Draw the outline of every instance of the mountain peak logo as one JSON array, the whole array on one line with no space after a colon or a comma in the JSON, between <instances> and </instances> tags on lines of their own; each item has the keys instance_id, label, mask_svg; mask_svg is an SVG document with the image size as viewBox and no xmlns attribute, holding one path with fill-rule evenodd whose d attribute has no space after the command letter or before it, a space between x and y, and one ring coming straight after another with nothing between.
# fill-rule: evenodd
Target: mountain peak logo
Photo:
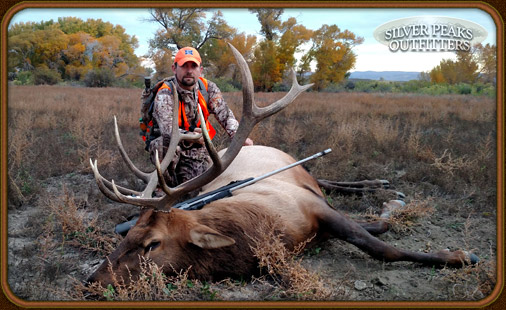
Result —
<instances>
[{"instance_id":1,"label":"mountain peak logo","mask_svg":"<svg viewBox=\"0 0 506 310\"><path fill-rule=\"evenodd\" d=\"M480 43L485 40L488 34L486 30L481 26L473 22L462 19L438 16L418 16L399 19L388 22L376 28L374 32L374 36L377 41L387 46L393 52L401 51L404 52L436 52L459 51L469 51L473 45Z\"/></svg>"}]
</instances>

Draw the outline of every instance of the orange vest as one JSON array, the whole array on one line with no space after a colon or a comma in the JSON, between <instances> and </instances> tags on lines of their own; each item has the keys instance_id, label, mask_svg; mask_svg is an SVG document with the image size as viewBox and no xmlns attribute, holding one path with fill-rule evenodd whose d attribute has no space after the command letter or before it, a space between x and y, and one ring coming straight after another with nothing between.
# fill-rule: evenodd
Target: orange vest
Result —
<instances>
[{"instance_id":1,"label":"orange vest","mask_svg":"<svg viewBox=\"0 0 506 310\"><path fill-rule=\"evenodd\" d=\"M207 104L203 96L199 90L198 92L198 102L202 110L207 130L211 139L213 139L216 133L215 129L212 126L208 119L209 115L209 110L208 112ZM181 100L179 103L179 127L188 131L190 130L190 125L188 121L187 116L184 109L184 104ZM208 89L208 83L206 79L199 77L199 78L203 83L206 89ZM164 82L158 91L165 88L171 90L169 86ZM200 118L195 126L200 127Z\"/></svg>"}]
</instances>

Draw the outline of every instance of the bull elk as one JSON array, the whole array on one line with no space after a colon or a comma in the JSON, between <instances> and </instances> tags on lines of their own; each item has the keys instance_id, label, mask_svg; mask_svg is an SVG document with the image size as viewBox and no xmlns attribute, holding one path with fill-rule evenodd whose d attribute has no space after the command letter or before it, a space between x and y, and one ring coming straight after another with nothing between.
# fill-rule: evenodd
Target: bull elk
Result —
<instances>
[{"instance_id":1,"label":"bull elk","mask_svg":"<svg viewBox=\"0 0 506 310\"><path fill-rule=\"evenodd\" d=\"M200 138L201 134L182 134L178 129L178 93L174 92L174 110L172 137L166 155L151 173L145 173L136 168L127 155L122 145L115 121L116 136L122 157L135 175L147 183L146 189L139 192L115 185L114 181L109 182L98 173L97 164L90 161L99 187L107 197L116 201L141 206L142 210L136 225L132 227L119 246L89 278L87 282L100 282L104 287L112 283L111 270L126 283L137 276L140 272L139 257L144 256L163 268L167 274L190 268L188 276L202 280L217 280L229 277L237 278L258 273L258 262L251 249L252 239L258 238L260 232L256 229L261 222L282 220L283 240L289 250L314 236L313 241L321 241L335 236L356 246L374 258L388 262L409 261L433 265L461 266L466 262L476 263L478 257L461 250L452 252L445 250L434 253L413 252L395 248L372 235L387 231L385 221L366 223L355 222L328 205L316 180L301 165L236 191L233 196L212 202L199 210L189 211L171 208L177 200L187 193L202 188L203 193L214 190L231 182L266 173L295 162L291 156L275 148L260 145L241 147L256 123L284 108L311 85L300 86L292 70L293 83L290 91L281 99L266 107L258 107L254 102L253 82L247 63L239 52L230 44L242 75L243 91L243 110L240 126L227 149L217 152L203 126L205 145L212 160L212 166L201 175L173 188L168 187L164 181L163 172L168 166L180 141L184 139L195 140ZM401 205L396 200L384 205L381 218L387 217L392 208ZM161 197L151 197L157 185L166 193Z\"/></svg>"}]
</instances>

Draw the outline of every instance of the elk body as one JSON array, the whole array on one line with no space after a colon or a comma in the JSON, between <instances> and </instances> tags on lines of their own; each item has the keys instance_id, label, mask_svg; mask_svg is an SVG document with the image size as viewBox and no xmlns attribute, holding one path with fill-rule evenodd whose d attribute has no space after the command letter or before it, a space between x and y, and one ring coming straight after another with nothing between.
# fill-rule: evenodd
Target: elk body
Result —
<instances>
[{"instance_id":1,"label":"elk body","mask_svg":"<svg viewBox=\"0 0 506 310\"><path fill-rule=\"evenodd\" d=\"M244 105L240 127L228 149L219 152L215 151L203 128L205 139L213 164L204 174L175 188L169 188L165 185L162 174L170 162L178 143L183 139L199 139L200 135L178 135L176 116L173 126L173 136L167 154L156 170L150 173L140 172L131 162L125 152L117 135L121 154L136 175L148 184L143 192L137 192L117 186L103 178L98 172L96 163L92 165L99 187L106 196L115 200L144 207L139 219L119 246L89 278L87 282L100 282L105 286L113 283L110 270L114 272L117 278L126 282L140 274L139 257L147 257L163 268L167 274L189 268L190 277L205 280L217 280L228 277L245 277L258 273L258 263L251 249L252 240L260 238L261 227L268 223L276 223L285 244L290 249L311 238L316 242L333 237L349 242L377 259L387 261L410 261L433 265L447 265L460 266L467 261L475 262L478 258L463 251L427 253L413 252L397 249L372 235L387 230L384 220L370 224L359 224L329 206L324 198L317 181L306 170L298 166L235 191L233 196L212 202L199 210L189 211L171 208L175 201L187 192L201 188L203 193L216 189L233 181L261 175L296 162L291 156L277 149L264 146L253 146L241 147L254 125L262 119L275 113L291 102L311 85L299 86L295 78L290 92L282 99L265 108L258 108L253 101L253 85L247 64L239 53L231 46L242 73ZM167 195L159 198L152 198L152 192L158 183ZM385 205L383 215L389 214L393 204ZM177 92L174 92L174 102L178 103ZM174 113L178 112L175 104Z\"/></svg>"}]
</instances>

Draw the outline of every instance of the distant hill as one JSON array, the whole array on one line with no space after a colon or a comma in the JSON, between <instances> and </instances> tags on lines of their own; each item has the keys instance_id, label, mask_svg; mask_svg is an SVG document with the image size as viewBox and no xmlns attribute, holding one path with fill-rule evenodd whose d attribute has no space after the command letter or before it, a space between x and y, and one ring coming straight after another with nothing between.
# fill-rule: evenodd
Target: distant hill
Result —
<instances>
[{"instance_id":1,"label":"distant hill","mask_svg":"<svg viewBox=\"0 0 506 310\"><path fill-rule=\"evenodd\" d=\"M387 81L401 81L418 80L420 72L416 72L394 71L354 71L356 72L351 72L350 79L357 79L378 80L383 79Z\"/></svg>"}]
</instances>

